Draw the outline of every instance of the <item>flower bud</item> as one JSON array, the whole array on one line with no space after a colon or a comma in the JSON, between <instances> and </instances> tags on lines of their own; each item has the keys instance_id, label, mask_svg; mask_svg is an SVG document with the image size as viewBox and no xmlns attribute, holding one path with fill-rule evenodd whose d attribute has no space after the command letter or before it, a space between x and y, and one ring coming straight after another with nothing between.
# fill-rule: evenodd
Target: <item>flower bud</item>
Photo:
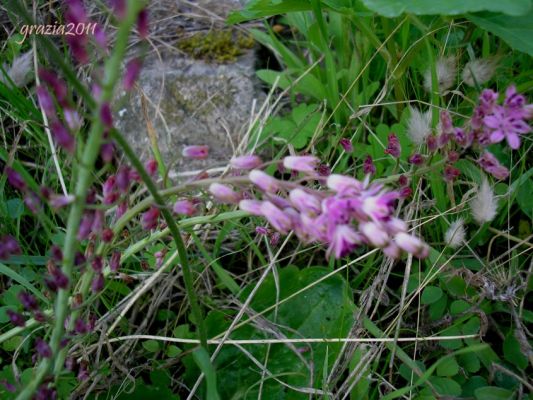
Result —
<instances>
[{"instance_id":1,"label":"flower bud","mask_svg":"<svg viewBox=\"0 0 533 400\"><path fill-rule=\"evenodd\" d=\"M238 203L241 198L240 195L231 188L229 186L217 183L212 183L209 187L209 191L215 198L221 202L230 204L234 204Z\"/></svg>"},{"instance_id":2,"label":"flower bud","mask_svg":"<svg viewBox=\"0 0 533 400\"><path fill-rule=\"evenodd\" d=\"M314 172L316 167L319 160L317 157L311 156L288 156L283 159L283 166L288 169L301 172Z\"/></svg>"},{"instance_id":3,"label":"flower bud","mask_svg":"<svg viewBox=\"0 0 533 400\"><path fill-rule=\"evenodd\" d=\"M208 157L209 151L209 147L206 145L193 145L191 146L187 146L183 149L182 154L183 157L191 159L205 159Z\"/></svg>"},{"instance_id":4,"label":"flower bud","mask_svg":"<svg viewBox=\"0 0 533 400\"><path fill-rule=\"evenodd\" d=\"M262 171L257 169L253 170L249 173L249 178L251 181L253 183L262 190L268 193L274 193L278 191L280 187L278 181L274 178Z\"/></svg>"},{"instance_id":5,"label":"flower bud","mask_svg":"<svg viewBox=\"0 0 533 400\"><path fill-rule=\"evenodd\" d=\"M243 155L245 156L234 157L230 160L230 164L234 169L248 170L256 168L262 164L261 158L255 155Z\"/></svg>"}]
</instances>

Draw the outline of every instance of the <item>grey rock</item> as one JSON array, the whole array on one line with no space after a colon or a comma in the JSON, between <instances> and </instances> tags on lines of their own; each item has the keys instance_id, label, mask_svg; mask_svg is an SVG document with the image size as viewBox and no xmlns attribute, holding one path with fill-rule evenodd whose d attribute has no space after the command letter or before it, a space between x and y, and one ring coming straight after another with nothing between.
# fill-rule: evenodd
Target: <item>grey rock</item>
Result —
<instances>
[{"instance_id":1,"label":"grey rock","mask_svg":"<svg viewBox=\"0 0 533 400\"><path fill-rule=\"evenodd\" d=\"M118 99L116 122L117 127L126 137L139 156L145 160L151 157L151 148L146 119L142 107L141 98L145 95L147 107L147 115L156 133L158 145L164 160L171 171L178 173L197 169L225 164L247 129L251 110L254 99L262 99L264 95L259 89L254 70L255 56L252 50L239 57L236 62L227 64L212 64L190 58L176 51L162 50L162 61L156 56L146 57L138 83L138 88ZM211 150L208 160L186 160L180 155L184 145L207 144ZM196 3L205 9L211 6L210 12L214 11L225 16L228 10L239 6L239 2L231 0L201 0L187 3Z\"/></svg>"}]
</instances>

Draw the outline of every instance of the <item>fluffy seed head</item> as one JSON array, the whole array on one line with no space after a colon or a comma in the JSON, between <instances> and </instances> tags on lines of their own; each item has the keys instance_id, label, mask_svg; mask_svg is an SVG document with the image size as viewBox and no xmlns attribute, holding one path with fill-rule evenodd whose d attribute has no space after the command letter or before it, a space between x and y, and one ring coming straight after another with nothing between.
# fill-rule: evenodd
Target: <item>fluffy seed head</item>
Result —
<instances>
[{"instance_id":1,"label":"fluffy seed head","mask_svg":"<svg viewBox=\"0 0 533 400\"><path fill-rule=\"evenodd\" d=\"M462 72L462 80L469 86L473 87L476 83L479 85L483 84L490 80L494 74L497 66L496 60L492 59L473 59L466 64Z\"/></svg>"},{"instance_id":2,"label":"fluffy seed head","mask_svg":"<svg viewBox=\"0 0 533 400\"><path fill-rule=\"evenodd\" d=\"M437 60L436 67L436 72L438 84L438 89L440 93L444 92L449 89L453 86L457 70L455 57L444 57ZM432 68L430 67L424 72L424 87L428 93L432 91Z\"/></svg>"},{"instance_id":3,"label":"fluffy seed head","mask_svg":"<svg viewBox=\"0 0 533 400\"><path fill-rule=\"evenodd\" d=\"M431 115L430 111L422 112L415 108L410 107L410 116L408 122L408 127L407 131L409 139L415 144L419 145L425 142L426 138L431 134Z\"/></svg>"},{"instance_id":4,"label":"fluffy seed head","mask_svg":"<svg viewBox=\"0 0 533 400\"><path fill-rule=\"evenodd\" d=\"M475 197L471 201L470 203L472 215L474 219L477 223L481 225L484 223L492 221L495 218L497 210L497 201L487 179L485 177L482 182Z\"/></svg>"},{"instance_id":5,"label":"fluffy seed head","mask_svg":"<svg viewBox=\"0 0 533 400\"><path fill-rule=\"evenodd\" d=\"M462 218L461 218L451 223L448 229L445 234L445 241L447 245L453 249L456 249L464 243L466 234L464 226L464 222Z\"/></svg>"}]
</instances>

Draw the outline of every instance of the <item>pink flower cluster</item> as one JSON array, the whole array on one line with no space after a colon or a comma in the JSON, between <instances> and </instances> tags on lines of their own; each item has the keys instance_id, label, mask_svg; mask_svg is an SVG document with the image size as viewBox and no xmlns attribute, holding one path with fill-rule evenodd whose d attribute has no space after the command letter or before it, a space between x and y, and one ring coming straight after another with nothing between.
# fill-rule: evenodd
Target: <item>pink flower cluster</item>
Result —
<instances>
[{"instance_id":1,"label":"pink flower cluster","mask_svg":"<svg viewBox=\"0 0 533 400\"><path fill-rule=\"evenodd\" d=\"M317 242L327 246L327 255L342 258L360 246L367 245L380 248L390 257L399 258L402 250L421 258L427 257L430 249L421 239L407 233L407 224L394 216L395 202L400 196L399 192L389 191L380 184L359 181L351 177L335 174L329 175L326 181L327 188L314 189L292 182L279 180L258 169L253 169L248 175L250 180L262 193L262 199L244 199L239 201L239 195L231 196L227 193L237 193L228 187L221 188L219 184L210 188L211 194L225 202L238 202L241 209L253 215L264 217L274 229L283 234L293 231L300 240L305 243ZM324 180L314 173L319 160L312 156L290 156L283 160L284 167L297 173L304 173L306 181L318 179Z\"/></svg>"}]
</instances>

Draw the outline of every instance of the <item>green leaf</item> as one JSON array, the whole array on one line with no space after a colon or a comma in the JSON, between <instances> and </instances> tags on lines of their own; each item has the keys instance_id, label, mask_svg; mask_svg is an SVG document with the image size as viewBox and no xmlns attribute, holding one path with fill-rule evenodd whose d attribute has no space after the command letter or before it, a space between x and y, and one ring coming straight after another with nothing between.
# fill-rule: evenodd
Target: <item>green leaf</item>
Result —
<instances>
[{"instance_id":1,"label":"green leaf","mask_svg":"<svg viewBox=\"0 0 533 400\"><path fill-rule=\"evenodd\" d=\"M29 291L33 293L37 297L47 304L49 303L48 299L38 290L24 277L15 271L4 264L0 263L0 273L7 276L14 281L17 282Z\"/></svg>"},{"instance_id":2,"label":"green leaf","mask_svg":"<svg viewBox=\"0 0 533 400\"><path fill-rule=\"evenodd\" d=\"M455 397L460 396L461 392L461 387L458 383L453 380L449 378L435 377L431 377L429 380L434 386L436 390L440 395L445 396L451 396Z\"/></svg>"},{"instance_id":3,"label":"green leaf","mask_svg":"<svg viewBox=\"0 0 533 400\"><path fill-rule=\"evenodd\" d=\"M443 360L437 367L436 372L438 376L445 377L450 377L456 375L459 371L459 366L455 358L453 357L448 357Z\"/></svg>"},{"instance_id":4,"label":"green leaf","mask_svg":"<svg viewBox=\"0 0 533 400\"><path fill-rule=\"evenodd\" d=\"M254 19L292 12L310 10L311 6L309 0L285 0L281 1L271 0L251 0L246 5L245 9L231 13L226 21L230 24L235 24Z\"/></svg>"},{"instance_id":5,"label":"green leaf","mask_svg":"<svg viewBox=\"0 0 533 400\"><path fill-rule=\"evenodd\" d=\"M511 0L503 2L480 0L457 0L435 1L405 0L363 0L363 4L371 10L386 17L396 17L405 12L418 15L457 15L471 12L486 11L500 12L505 14L518 16L526 14L530 10L531 4L530 0Z\"/></svg>"},{"instance_id":6,"label":"green leaf","mask_svg":"<svg viewBox=\"0 0 533 400\"><path fill-rule=\"evenodd\" d=\"M533 192L533 179L527 180L518 188L516 198L518 204L524 213L531 219L533 219L533 201L531 201L531 195Z\"/></svg>"},{"instance_id":7,"label":"green leaf","mask_svg":"<svg viewBox=\"0 0 533 400\"><path fill-rule=\"evenodd\" d=\"M23 338L22 336L15 336L5 340L2 344L3 351L4 350L8 352L12 352L17 349L22 342Z\"/></svg>"},{"instance_id":8,"label":"green leaf","mask_svg":"<svg viewBox=\"0 0 533 400\"><path fill-rule=\"evenodd\" d=\"M523 52L533 56L533 40L530 39L533 37L533 10L531 10L526 15L518 16L512 16L490 13L483 13L468 15L468 18L477 25L486 30L498 36L506 42L512 48ZM504 6L508 2L498 2Z\"/></svg>"},{"instance_id":9,"label":"green leaf","mask_svg":"<svg viewBox=\"0 0 533 400\"><path fill-rule=\"evenodd\" d=\"M178 355L182 353L182 351L178 346L174 345L170 345L167 347L166 354L167 356L171 358L177 357Z\"/></svg>"},{"instance_id":10,"label":"green leaf","mask_svg":"<svg viewBox=\"0 0 533 400\"><path fill-rule=\"evenodd\" d=\"M9 199L6 203L8 215L7 214L8 218L13 219L13 220L19 218L24 212L24 204L22 200L18 198L12 198L14 199Z\"/></svg>"},{"instance_id":11,"label":"green leaf","mask_svg":"<svg viewBox=\"0 0 533 400\"><path fill-rule=\"evenodd\" d=\"M208 354L204 348L200 347L193 352L193 356L194 360L205 376L207 385L207 400L219 400L220 398L217 389L217 378L215 370L212 364Z\"/></svg>"},{"instance_id":12,"label":"green leaf","mask_svg":"<svg viewBox=\"0 0 533 400\"><path fill-rule=\"evenodd\" d=\"M153 353L158 352L160 348L159 343L157 340L153 340L151 339L143 342L142 345L146 350Z\"/></svg>"},{"instance_id":13,"label":"green leaf","mask_svg":"<svg viewBox=\"0 0 533 400\"><path fill-rule=\"evenodd\" d=\"M528 359L523 353L521 349L520 344L514 335L512 330L507 335L504 341L503 346L504 359L521 369L527 368L528 364Z\"/></svg>"},{"instance_id":14,"label":"green leaf","mask_svg":"<svg viewBox=\"0 0 533 400\"><path fill-rule=\"evenodd\" d=\"M422 304L431 304L437 301L442 297L443 293L442 289L438 287L432 286L426 286L422 292L421 301Z\"/></svg>"},{"instance_id":15,"label":"green leaf","mask_svg":"<svg viewBox=\"0 0 533 400\"><path fill-rule=\"evenodd\" d=\"M471 307L469 303L463 300L457 300L453 302L452 302L450 306L450 313L453 315L457 315L467 310Z\"/></svg>"},{"instance_id":16,"label":"green leaf","mask_svg":"<svg viewBox=\"0 0 533 400\"><path fill-rule=\"evenodd\" d=\"M507 400L513 398L513 392L509 390L494 386L488 386L479 388L474 391L475 398L478 400Z\"/></svg>"}]
</instances>

